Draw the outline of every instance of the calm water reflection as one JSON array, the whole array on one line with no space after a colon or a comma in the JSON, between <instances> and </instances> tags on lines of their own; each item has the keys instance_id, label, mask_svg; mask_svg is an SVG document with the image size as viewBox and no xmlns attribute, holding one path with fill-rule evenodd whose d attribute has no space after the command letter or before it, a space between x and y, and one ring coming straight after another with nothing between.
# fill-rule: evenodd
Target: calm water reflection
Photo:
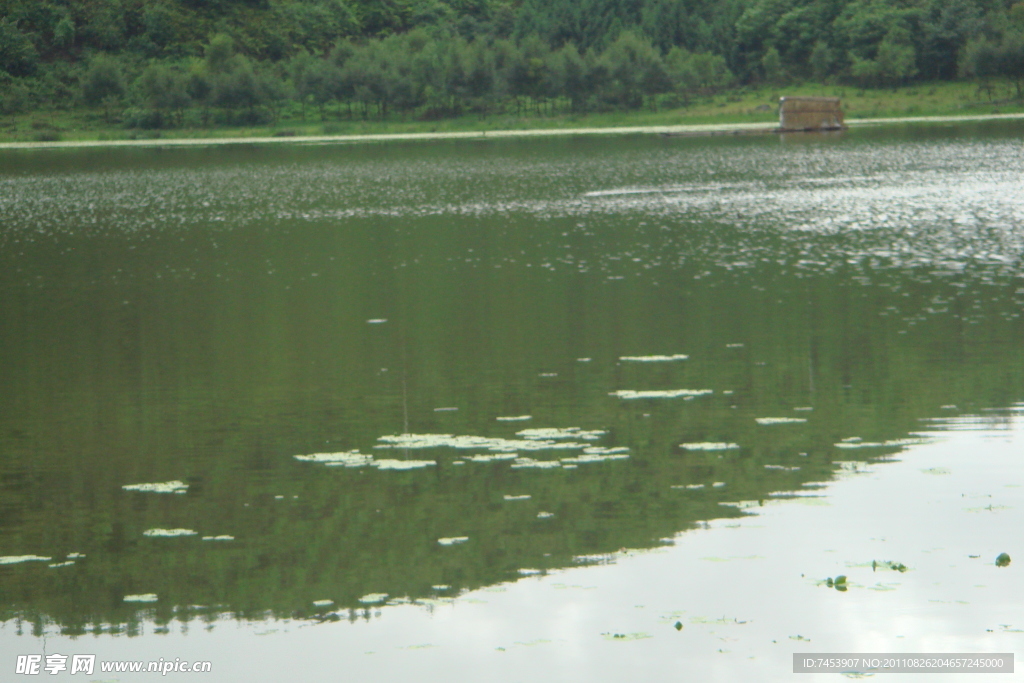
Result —
<instances>
[{"instance_id":1,"label":"calm water reflection","mask_svg":"<svg viewBox=\"0 0 1024 683\"><path fill-rule=\"evenodd\" d=\"M0 652L25 649L14 634L146 633L229 619L371 620L383 602L434 601L559 568L603 562L616 550L662 547L680 532L743 515L773 498L814 489L857 462L893 456L912 444L933 442L921 419L979 414L1023 400L1024 190L1019 127L863 131L839 137L708 139L629 138L472 143L4 154L0 180L0 557ZM181 481L180 494L123 487ZM155 602L125 602L125 596L155 596Z\"/></svg>"}]
</instances>

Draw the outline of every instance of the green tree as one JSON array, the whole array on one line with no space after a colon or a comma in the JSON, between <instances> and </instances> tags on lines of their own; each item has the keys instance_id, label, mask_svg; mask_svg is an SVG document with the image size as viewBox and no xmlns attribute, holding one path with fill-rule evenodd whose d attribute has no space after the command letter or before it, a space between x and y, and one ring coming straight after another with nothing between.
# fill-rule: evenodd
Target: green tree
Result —
<instances>
[{"instance_id":1,"label":"green tree","mask_svg":"<svg viewBox=\"0 0 1024 683\"><path fill-rule=\"evenodd\" d=\"M18 29L16 23L7 18L0 18L0 69L14 76L29 76L35 73L39 58L37 50L28 37Z\"/></svg>"},{"instance_id":2,"label":"green tree","mask_svg":"<svg viewBox=\"0 0 1024 683\"><path fill-rule=\"evenodd\" d=\"M115 59L107 55L100 53L92 58L80 81L80 88L83 101L90 106L97 106L102 104L104 111L104 120L109 124L111 109L119 104L126 91L124 79L120 66Z\"/></svg>"},{"instance_id":3,"label":"green tree","mask_svg":"<svg viewBox=\"0 0 1024 683\"><path fill-rule=\"evenodd\" d=\"M766 51L761 60L761 65L762 75L765 82L772 85L782 85L785 80L781 57L779 51L774 47L769 47Z\"/></svg>"},{"instance_id":4,"label":"green tree","mask_svg":"<svg viewBox=\"0 0 1024 683\"><path fill-rule=\"evenodd\" d=\"M144 105L158 114L157 124L161 126L167 125L175 116L180 124L182 111L192 103L187 91L187 78L183 73L162 63L152 63L144 69L135 83L135 89L139 98Z\"/></svg>"}]
</instances>

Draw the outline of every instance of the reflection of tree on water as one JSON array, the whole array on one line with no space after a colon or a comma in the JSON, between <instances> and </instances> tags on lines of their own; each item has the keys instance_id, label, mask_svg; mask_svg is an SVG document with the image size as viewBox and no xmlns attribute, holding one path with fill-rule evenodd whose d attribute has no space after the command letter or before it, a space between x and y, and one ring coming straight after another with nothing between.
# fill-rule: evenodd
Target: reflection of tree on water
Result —
<instances>
[{"instance_id":1,"label":"reflection of tree on water","mask_svg":"<svg viewBox=\"0 0 1024 683\"><path fill-rule=\"evenodd\" d=\"M194 626L225 613L246 617L374 612L359 599L374 594L425 600L517 578L521 569L554 569L627 548L650 548L709 519L740 515L773 494L798 491L835 476L837 461L860 461L897 452L924 418L1010 405L1024 394L1019 281L1012 265L965 264L960 271L853 258L899 233L862 235L798 234L763 226L749 232L686 214L660 216L668 227L636 225L629 208L588 217L530 216L512 229L483 217L421 216L400 229L371 216L328 225L271 224L217 232L213 249L208 227L149 232L143 241L104 233L24 241L0 254L0 318L17 323L1 327L0 464L0 553L77 560L59 568L34 561L0 566L5 615L80 631L100 622L138 633L140 606L160 622L196 614ZM526 428L607 431L594 446L627 449L628 458L516 468L514 458L470 459L494 451L409 447L404 461L433 460L436 465L406 471L297 461L294 456L358 451L385 461L382 437L407 433L513 439ZM189 486L185 495L124 490L123 485L179 480ZM540 463L586 454L554 449L518 453ZM151 529L194 529L196 536L146 537ZM159 599L142 606L123 597L153 593ZM666 391L660 398L625 397L622 392ZM736 444L738 448L684 448L680 444ZM657 356L674 359L642 363L619 359ZM530 415L525 424L495 418Z\"/></svg>"},{"instance_id":2,"label":"reflection of tree on water","mask_svg":"<svg viewBox=\"0 0 1024 683\"><path fill-rule=\"evenodd\" d=\"M716 279L709 290L682 291L682 300L711 293L716 303L677 322L688 333L677 342L692 358L676 364L590 363L585 374L562 362L569 380L553 388L497 380L484 387L424 385L423 376L444 375L445 367L410 367L408 395L396 396L413 430L490 435L492 442L515 438L525 425L493 421L507 410L509 396L527 406L534 391L532 425L573 424L606 430L600 447L628 447L628 459L580 464L572 469L515 469L510 459L474 462L477 451L447 447L407 450L410 458L436 460L434 467L400 472L296 462L287 449L295 429L288 416L276 416L260 425L240 411L192 417L202 434L223 434L222 419L244 426L208 462L184 465L193 474L187 495L122 491L106 482L124 482L123 468L104 463L102 442L80 444L85 453L95 448L88 488L64 492L64 507L29 505L39 486L27 480L9 487L19 529L35 531L31 549L48 553L84 552L75 566L51 569L26 563L2 568L6 594L16 596L7 615L44 615L75 631L95 622L123 623L127 633L139 628L123 595L154 591L160 600L150 606L159 622L189 614L188 609L248 617L325 614L351 608L353 616L373 613L357 600L368 593L385 592L394 597L432 598L515 578L523 567L546 569L575 565L581 557L654 546L707 519L744 514L729 502L758 500L831 478L835 460L862 460L899 451L922 417L941 415L940 406L1002 406L1019 397L1023 367L1009 340L1015 325L991 310L987 325L968 327L948 315L921 322L927 329L903 335L884 326L891 288L854 286L832 277L797 282L776 276L774 292L798 285L802 293L758 316L749 313L765 306L748 288ZM624 386L706 386L715 387L711 395L626 401L607 394ZM192 538L146 538L145 529L183 527L208 535L229 534L236 540L215 545ZM464 393L454 402L472 408L441 415L419 397L450 389ZM370 430L391 418L370 412L362 449L380 459L388 456ZM362 386L317 418L359 410ZM610 304L603 314L622 317L624 329L640 329L630 318L648 314ZM542 462L580 455L563 449L522 453ZM598 324L586 337L613 348ZM576 349L557 348L545 355L576 359ZM450 547L438 544L437 539L459 536L470 540ZM311 601L328 597L337 603L329 609L315 608ZM388 412L387 394L371 400ZM934 295L915 282L919 300ZM519 368L504 366L498 371L514 378ZM726 341L740 338L743 347L726 348ZM524 493L531 498L506 501L505 496ZM816 310L809 330L805 312ZM666 346L653 338L642 345Z\"/></svg>"}]
</instances>

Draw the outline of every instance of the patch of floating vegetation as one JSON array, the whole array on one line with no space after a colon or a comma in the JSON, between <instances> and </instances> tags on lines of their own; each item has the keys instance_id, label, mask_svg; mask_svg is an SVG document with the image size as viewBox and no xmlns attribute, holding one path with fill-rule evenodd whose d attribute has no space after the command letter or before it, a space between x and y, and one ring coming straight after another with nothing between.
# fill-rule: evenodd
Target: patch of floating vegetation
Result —
<instances>
[{"instance_id":1,"label":"patch of floating vegetation","mask_svg":"<svg viewBox=\"0 0 1024 683\"><path fill-rule=\"evenodd\" d=\"M236 539L230 535L218 535L216 536L203 536L201 540L206 541L232 541Z\"/></svg>"},{"instance_id":2,"label":"patch of floating vegetation","mask_svg":"<svg viewBox=\"0 0 1024 683\"><path fill-rule=\"evenodd\" d=\"M460 537L446 537L437 539L438 544L444 546L450 546L464 543L468 541L470 537L464 536Z\"/></svg>"},{"instance_id":3,"label":"patch of floating vegetation","mask_svg":"<svg viewBox=\"0 0 1024 683\"><path fill-rule=\"evenodd\" d=\"M15 564L33 561L40 561L49 562L54 558L34 555L22 555L20 556L0 556L0 565Z\"/></svg>"},{"instance_id":4,"label":"patch of floating vegetation","mask_svg":"<svg viewBox=\"0 0 1024 683\"><path fill-rule=\"evenodd\" d=\"M322 463L332 466L357 467L367 466L373 462L373 455L361 454L358 450L352 451L333 453L317 453L306 455L295 455L294 458L301 461Z\"/></svg>"},{"instance_id":5,"label":"patch of floating vegetation","mask_svg":"<svg viewBox=\"0 0 1024 683\"><path fill-rule=\"evenodd\" d=\"M583 449L583 453L586 455L607 455L628 453L630 448L625 446L613 447L590 446Z\"/></svg>"},{"instance_id":6,"label":"patch of floating vegetation","mask_svg":"<svg viewBox=\"0 0 1024 683\"><path fill-rule=\"evenodd\" d=\"M560 442L550 439L535 438L531 439L510 439L473 436L459 436L448 434L403 434L379 437L380 443L374 448L419 449L447 447L457 449L478 449L496 452L511 452L523 450L532 451L554 449L575 449L584 448L586 444L571 442Z\"/></svg>"},{"instance_id":7,"label":"patch of floating vegetation","mask_svg":"<svg viewBox=\"0 0 1024 683\"><path fill-rule=\"evenodd\" d=\"M798 423L807 423L807 418L779 417L766 417L764 418L755 418L756 422L761 425L791 424Z\"/></svg>"},{"instance_id":8,"label":"patch of floating vegetation","mask_svg":"<svg viewBox=\"0 0 1024 683\"><path fill-rule=\"evenodd\" d=\"M686 450L703 451L712 451L738 449L739 445L735 443L727 442L695 442L693 443L686 443L680 444L680 447Z\"/></svg>"},{"instance_id":9,"label":"patch of floating vegetation","mask_svg":"<svg viewBox=\"0 0 1024 683\"><path fill-rule=\"evenodd\" d=\"M530 494L514 495L505 494L502 498L506 501L519 501L528 500L532 497Z\"/></svg>"},{"instance_id":10,"label":"patch of floating vegetation","mask_svg":"<svg viewBox=\"0 0 1024 683\"><path fill-rule=\"evenodd\" d=\"M714 392L709 389L701 389L697 390L687 389L677 389L673 390L619 390L608 394L626 400L668 398L683 397L688 400L700 396L712 394Z\"/></svg>"},{"instance_id":11,"label":"patch of floating vegetation","mask_svg":"<svg viewBox=\"0 0 1024 683\"><path fill-rule=\"evenodd\" d=\"M995 565L998 567L1004 567L1008 566L1011 562L1011 557L1005 552L998 555L995 561Z\"/></svg>"},{"instance_id":12,"label":"patch of floating vegetation","mask_svg":"<svg viewBox=\"0 0 1024 683\"><path fill-rule=\"evenodd\" d=\"M122 486L123 490L131 491L161 493L185 494L190 485L177 480L173 481L158 483L146 483L127 485Z\"/></svg>"},{"instance_id":13,"label":"patch of floating vegetation","mask_svg":"<svg viewBox=\"0 0 1024 683\"><path fill-rule=\"evenodd\" d=\"M357 451L330 453L319 453L307 455L295 455L295 459L302 461L320 463L332 467L347 467L351 468L368 466L383 470L401 470L416 469L436 465L436 461L430 460L412 460L376 459L371 455L363 454Z\"/></svg>"},{"instance_id":14,"label":"patch of floating vegetation","mask_svg":"<svg viewBox=\"0 0 1024 683\"><path fill-rule=\"evenodd\" d=\"M127 595L123 597L123 602L129 602L146 603L157 602L158 598L157 594L151 593L145 594L137 594Z\"/></svg>"},{"instance_id":15,"label":"patch of floating vegetation","mask_svg":"<svg viewBox=\"0 0 1024 683\"><path fill-rule=\"evenodd\" d=\"M501 416L494 418L498 421L505 422L510 422L527 421L532 419L532 415L521 415L519 416Z\"/></svg>"},{"instance_id":16,"label":"patch of floating vegetation","mask_svg":"<svg viewBox=\"0 0 1024 683\"><path fill-rule=\"evenodd\" d=\"M143 535L149 537L177 537L198 535L198 532L190 529L180 528L169 529L157 528L144 530Z\"/></svg>"},{"instance_id":17,"label":"patch of floating vegetation","mask_svg":"<svg viewBox=\"0 0 1024 683\"><path fill-rule=\"evenodd\" d=\"M312 601L312 605L316 607L327 607L333 605L334 601L330 599L321 599Z\"/></svg>"},{"instance_id":18,"label":"patch of floating vegetation","mask_svg":"<svg viewBox=\"0 0 1024 683\"><path fill-rule=\"evenodd\" d=\"M653 637L651 634L643 632L625 633L613 633L608 632L600 634L607 640L622 642L640 640Z\"/></svg>"},{"instance_id":19,"label":"patch of floating vegetation","mask_svg":"<svg viewBox=\"0 0 1024 683\"><path fill-rule=\"evenodd\" d=\"M912 438L896 439L879 442L866 442L858 437L851 437L842 440L838 443L834 444L834 447L842 449L879 448L895 448L929 443L929 439L919 438Z\"/></svg>"},{"instance_id":20,"label":"patch of floating vegetation","mask_svg":"<svg viewBox=\"0 0 1024 683\"><path fill-rule=\"evenodd\" d=\"M880 568L904 573L908 570L907 566L902 563L893 561L880 561L872 560L871 566L873 571L875 571Z\"/></svg>"},{"instance_id":21,"label":"patch of floating vegetation","mask_svg":"<svg viewBox=\"0 0 1024 683\"><path fill-rule=\"evenodd\" d=\"M601 430L596 430L586 431L576 427L569 428L540 428L526 429L515 433L525 439L536 441L539 440L550 440L569 439L576 438L584 440L597 440L608 432Z\"/></svg>"},{"instance_id":22,"label":"patch of floating vegetation","mask_svg":"<svg viewBox=\"0 0 1024 683\"><path fill-rule=\"evenodd\" d=\"M514 460L511 466L514 469L532 468L541 469L558 468L563 466L560 460L550 460L546 461L533 459L528 457L519 457Z\"/></svg>"},{"instance_id":23,"label":"patch of floating vegetation","mask_svg":"<svg viewBox=\"0 0 1024 683\"><path fill-rule=\"evenodd\" d=\"M365 604L376 604L384 602L388 597L388 593L371 593L363 596L358 599L359 602Z\"/></svg>"},{"instance_id":24,"label":"patch of floating vegetation","mask_svg":"<svg viewBox=\"0 0 1024 683\"><path fill-rule=\"evenodd\" d=\"M418 469L436 465L436 461L430 460L407 460L385 459L373 461L372 465L380 470L403 470Z\"/></svg>"},{"instance_id":25,"label":"patch of floating vegetation","mask_svg":"<svg viewBox=\"0 0 1024 683\"><path fill-rule=\"evenodd\" d=\"M626 453L618 452L596 453L585 453L575 457L559 459L564 466L569 465L587 464L592 463L616 460L623 460L631 457Z\"/></svg>"},{"instance_id":26,"label":"patch of floating vegetation","mask_svg":"<svg viewBox=\"0 0 1024 683\"><path fill-rule=\"evenodd\" d=\"M847 577L844 575L838 575L834 579L830 577L825 580L824 584L830 588L834 588L838 591L843 592L847 591L848 587L847 582Z\"/></svg>"},{"instance_id":27,"label":"patch of floating vegetation","mask_svg":"<svg viewBox=\"0 0 1024 683\"><path fill-rule=\"evenodd\" d=\"M626 362L668 362L682 360L686 360L690 357L685 354L674 354L672 355L659 355L637 356L621 356L618 360Z\"/></svg>"},{"instance_id":28,"label":"patch of floating vegetation","mask_svg":"<svg viewBox=\"0 0 1024 683\"><path fill-rule=\"evenodd\" d=\"M479 454L468 456L463 456L465 460L473 462L491 462L509 460L514 460L518 458L518 453L511 453Z\"/></svg>"}]
</instances>

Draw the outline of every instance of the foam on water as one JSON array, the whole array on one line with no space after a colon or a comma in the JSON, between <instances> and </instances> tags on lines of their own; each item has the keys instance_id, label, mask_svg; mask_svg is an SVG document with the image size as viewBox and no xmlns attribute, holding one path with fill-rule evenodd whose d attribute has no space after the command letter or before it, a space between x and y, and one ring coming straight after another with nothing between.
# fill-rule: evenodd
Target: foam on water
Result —
<instances>
[{"instance_id":1,"label":"foam on water","mask_svg":"<svg viewBox=\"0 0 1024 683\"><path fill-rule=\"evenodd\" d=\"M685 354L676 354L672 355L660 355L638 356L621 356L618 360L628 362L667 362L681 360L685 360L689 358L689 356Z\"/></svg>"},{"instance_id":2,"label":"foam on water","mask_svg":"<svg viewBox=\"0 0 1024 683\"><path fill-rule=\"evenodd\" d=\"M158 598L157 594L151 593L145 594L137 594L127 595L123 597L123 602L131 602L146 603L157 602Z\"/></svg>"},{"instance_id":3,"label":"foam on water","mask_svg":"<svg viewBox=\"0 0 1024 683\"><path fill-rule=\"evenodd\" d=\"M789 424L802 423L807 423L807 418L779 417L765 417L763 418L755 418L756 424L765 425Z\"/></svg>"}]
</instances>

